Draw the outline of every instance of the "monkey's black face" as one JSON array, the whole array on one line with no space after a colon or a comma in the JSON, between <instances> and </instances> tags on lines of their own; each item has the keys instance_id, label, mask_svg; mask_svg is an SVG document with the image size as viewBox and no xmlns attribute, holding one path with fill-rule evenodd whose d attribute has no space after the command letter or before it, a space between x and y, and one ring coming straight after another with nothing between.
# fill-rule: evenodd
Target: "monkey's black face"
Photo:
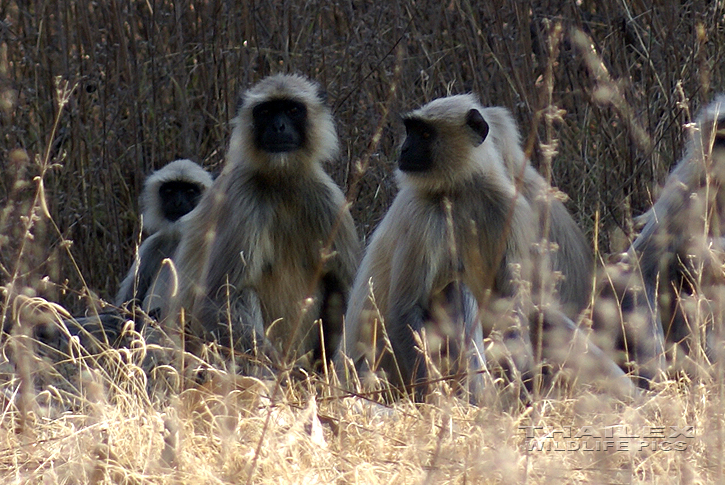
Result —
<instances>
[{"instance_id":1,"label":"monkey's black face","mask_svg":"<svg viewBox=\"0 0 725 485\"><path fill-rule=\"evenodd\" d=\"M406 129L406 138L402 146L399 161L399 169L405 172L423 172L431 169L433 165L433 146L438 136L437 132L434 126L422 120L413 118L406 118L404 122Z\"/></svg>"},{"instance_id":2,"label":"monkey's black face","mask_svg":"<svg viewBox=\"0 0 725 485\"><path fill-rule=\"evenodd\" d=\"M181 181L170 181L162 184L159 189L159 194L162 209L165 219L174 222L184 215L191 211L198 203L202 192L200 186L197 184Z\"/></svg>"},{"instance_id":3,"label":"monkey's black face","mask_svg":"<svg viewBox=\"0 0 725 485\"><path fill-rule=\"evenodd\" d=\"M255 143L259 149L269 153L281 153L294 151L302 147L306 139L307 108L303 103L286 99L278 99L262 103L253 108L252 114L253 118Z\"/></svg>"}]
</instances>

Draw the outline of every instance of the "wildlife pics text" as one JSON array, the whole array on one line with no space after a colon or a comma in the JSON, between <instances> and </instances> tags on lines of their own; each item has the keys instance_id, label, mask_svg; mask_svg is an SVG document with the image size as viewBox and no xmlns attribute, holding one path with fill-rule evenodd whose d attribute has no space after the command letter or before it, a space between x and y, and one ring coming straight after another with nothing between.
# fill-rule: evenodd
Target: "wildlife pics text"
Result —
<instances>
[{"instance_id":1,"label":"wildlife pics text","mask_svg":"<svg viewBox=\"0 0 725 485\"><path fill-rule=\"evenodd\" d=\"M725 284L725 100L725 3L718 1L665 2L577 1L230 2L222 0L0 1L0 481L4 483L718 483L725 478L725 333L722 328Z\"/></svg>"}]
</instances>

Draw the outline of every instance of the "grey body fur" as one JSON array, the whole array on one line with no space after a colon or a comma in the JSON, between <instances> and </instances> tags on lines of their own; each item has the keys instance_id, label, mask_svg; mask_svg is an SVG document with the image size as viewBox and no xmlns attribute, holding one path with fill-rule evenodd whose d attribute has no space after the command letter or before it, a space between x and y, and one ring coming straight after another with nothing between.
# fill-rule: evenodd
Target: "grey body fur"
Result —
<instances>
[{"instance_id":1,"label":"grey body fur","mask_svg":"<svg viewBox=\"0 0 725 485\"><path fill-rule=\"evenodd\" d=\"M661 376L667 368L665 353L668 344L681 345L685 354L690 353L696 341L702 342L704 348L709 335L702 335L696 315L688 315L682 302L695 295L707 296L710 307L700 305L700 321L721 320L720 312L712 306L719 304L707 292L717 284L721 284L723 275L718 255L723 253L722 237L725 232L725 105L725 94L719 94L697 117L692 136L681 159L668 178L659 198L652 208L640 218L643 228L624 259L628 266L627 277L617 290L625 295L628 306L623 309L624 320L607 323L609 330L614 329L622 347L628 351L627 359L635 361L638 367L637 371L646 381ZM711 349L707 349L709 359L715 359Z\"/></svg>"},{"instance_id":2,"label":"grey body fur","mask_svg":"<svg viewBox=\"0 0 725 485\"><path fill-rule=\"evenodd\" d=\"M142 211L143 228L149 236L140 246L133 264L120 286L114 304L119 307L128 302L143 303L152 289L164 259L172 257L180 241L183 223L181 219L174 221L167 218L163 212L161 197L159 190L165 182L186 182L197 185L202 193L213 183L211 175L199 165L187 159L180 159L169 163L151 174L146 179L140 200Z\"/></svg>"},{"instance_id":3,"label":"grey body fur","mask_svg":"<svg viewBox=\"0 0 725 485\"><path fill-rule=\"evenodd\" d=\"M557 246L547 253L550 269L559 274L552 278L548 275L539 275L540 278L549 278L557 283L551 288L538 290L550 297L557 299L566 315L575 321L581 311L591 303L594 264L591 246L561 200L552 194L552 189L546 181L527 160L522 150L519 131L511 114L505 107L483 107L480 111L490 128L489 135L497 147L511 179L535 213L538 224L537 241L547 240Z\"/></svg>"},{"instance_id":4,"label":"grey body fur","mask_svg":"<svg viewBox=\"0 0 725 485\"><path fill-rule=\"evenodd\" d=\"M422 171L398 171L400 191L373 236L355 280L345 321L345 338L338 357L338 368L343 372L350 361L362 372L382 366L393 383L402 386L416 385L418 398L429 372L419 353L421 330L441 333L450 340L441 346L445 354L449 346L457 350L450 357L459 361L456 370L475 374L469 389L475 394L483 384L475 376L481 376L483 361L482 333L493 329L486 324L492 320L519 350L512 358L524 373L531 368L533 353L529 330L531 300L524 283L530 282L534 273L532 248L542 235L540 219L548 186L526 161L519 146L519 136L509 112L500 108L482 108L473 95L461 95L435 100L405 117L432 125L438 135L432 145L432 166ZM617 382L615 386L626 395L631 394L631 384L613 362L587 341L564 314L555 309L545 311L544 330L554 330L544 336L543 358ZM579 230L564 234L575 225L558 201L551 212L551 238L566 250L552 263L565 274L563 293L577 313L586 299L576 293L591 283L591 255ZM483 138L466 124L471 110L477 110L489 126ZM452 317L447 329L441 329L434 302L444 300L446 316ZM392 346L392 356L381 344L385 332ZM577 354L569 361L560 349L572 349ZM521 192L516 188L517 173L524 176ZM573 279L588 275L585 281Z\"/></svg>"},{"instance_id":5,"label":"grey body fur","mask_svg":"<svg viewBox=\"0 0 725 485\"><path fill-rule=\"evenodd\" d=\"M236 119L224 170L185 222L186 229L174 259L178 269L180 289L173 315L183 306L191 317L190 332L203 341L213 340L242 352L261 350L268 357L286 357L292 361L313 350L317 359L338 341L349 287L358 263L360 247L353 221L341 190L324 171L321 164L337 156L338 142L331 113L320 97L317 85L300 76L278 75L266 78L243 94ZM267 153L255 143L253 111L256 106L269 100L295 100L307 106L306 139L299 149L281 153ZM325 346L321 346L321 328L314 323L322 317Z\"/></svg>"}]
</instances>

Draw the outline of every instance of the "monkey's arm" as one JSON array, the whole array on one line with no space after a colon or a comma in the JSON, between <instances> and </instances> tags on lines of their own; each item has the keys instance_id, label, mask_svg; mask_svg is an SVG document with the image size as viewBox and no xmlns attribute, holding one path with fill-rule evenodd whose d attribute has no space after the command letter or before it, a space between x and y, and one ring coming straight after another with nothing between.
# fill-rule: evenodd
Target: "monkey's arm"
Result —
<instances>
[{"instance_id":1,"label":"monkey's arm","mask_svg":"<svg viewBox=\"0 0 725 485\"><path fill-rule=\"evenodd\" d=\"M428 307L429 317L431 321L427 323L427 327L434 326L429 330L445 337L444 345L448 360L451 365L448 370L460 379L469 394L469 402L476 404L484 387L484 373L486 365L484 350L482 328L477 300L466 284L456 279L440 291L435 292L431 297Z\"/></svg>"},{"instance_id":2,"label":"monkey's arm","mask_svg":"<svg viewBox=\"0 0 725 485\"><path fill-rule=\"evenodd\" d=\"M139 248L139 254L134 255L134 262L120 285L119 290L114 299L114 305L119 307L128 302L133 301L135 297L138 293L137 289L139 285L137 283L139 274L138 270L139 266L141 248Z\"/></svg>"},{"instance_id":3,"label":"monkey's arm","mask_svg":"<svg viewBox=\"0 0 725 485\"><path fill-rule=\"evenodd\" d=\"M334 255L326 273L333 273L337 274L341 282L348 288L352 285L360 260L361 246L354 223L349 211L345 210L338 217L340 218L333 246Z\"/></svg>"},{"instance_id":4,"label":"monkey's arm","mask_svg":"<svg viewBox=\"0 0 725 485\"><path fill-rule=\"evenodd\" d=\"M163 259L172 256L179 242L179 234L172 229L159 231L147 238L138 249L138 255L131 268L122 282L114 301L116 306L120 306L128 302L139 304L143 302L158 273Z\"/></svg>"},{"instance_id":5,"label":"monkey's arm","mask_svg":"<svg viewBox=\"0 0 725 485\"><path fill-rule=\"evenodd\" d=\"M344 320L343 337L335 357L335 366L339 375L348 380L348 358L358 373L363 372L368 365L372 365L377 358L379 347L378 343L384 334L378 327L382 322L387 306L389 290L391 252L386 249L390 246L390 239L384 227L390 223L387 215L372 237L355 277L350 292Z\"/></svg>"},{"instance_id":6,"label":"monkey's arm","mask_svg":"<svg viewBox=\"0 0 725 485\"><path fill-rule=\"evenodd\" d=\"M403 385L418 384L426 381L428 375L425 361L419 351L416 338L428 317L428 308L434 277L440 263L430 256L437 252L430 241L426 241L409 233L400 238L403 243L394 248L391 263L390 291L387 306L388 310L385 324L391 343ZM425 395L423 387L418 387L414 390L417 396Z\"/></svg>"},{"instance_id":7,"label":"monkey's arm","mask_svg":"<svg viewBox=\"0 0 725 485\"><path fill-rule=\"evenodd\" d=\"M640 377L648 381L653 379L666 370L665 339L659 306L659 297L660 285L669 285L669 275L661 279L661 269L668 273L671 267L678 264L675 252L683 237L682 231L670 229L669 209L673 204L681 208L683 194L681 190L674 188L648 212L648 219L640 234L633 243L628 254L631 270L636 274L632 281L640 283L644 288L644 298L633 298L632 303L638 305L645 316L644 321L627 321L623 328L625 341L633 359L639 366L638 373ZM627 292L637 291L635 288L627 288Z\"/></svg>"},{"instance_id":8,"label":"monkey's arm","mask_svg":"<svg viewBox=\"0 0 725 485\"><path fill-rule=\"evenodd\" d=\"M320 283L321 302L320 307L320 316L323 324L324 346L318 346L317 353L324 351L324 355L315 355L314 360L332 358L343 337L343 323L350 290L358 266L360 251L360 244L352 218L348 211L343 211L339 216L339 223L332 248L332 254L328 255L329 260L325 261Z\"/></svg>"}]
</instances>

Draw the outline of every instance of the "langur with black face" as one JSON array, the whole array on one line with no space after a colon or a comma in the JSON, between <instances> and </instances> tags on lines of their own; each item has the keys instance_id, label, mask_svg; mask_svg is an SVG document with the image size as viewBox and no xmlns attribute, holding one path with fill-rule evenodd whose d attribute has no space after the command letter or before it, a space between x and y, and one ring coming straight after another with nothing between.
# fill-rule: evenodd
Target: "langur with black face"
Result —
<instances>
[{"instance_id":1,"label":"langur with black face","mask_svg":"<svg viewBox=\"0 0 725 485\"><path fill-rule=\"evenodd\" d=\"M87 316L79 316L64 321L65 329L48 327L41 330L45 334L40 340L46 341L53 346L67 345L67 340L62 337L64 333L78 336L86 349L97 348L98 342L115 346L124 346L129 343L122 330L129 320L128 313L120 310L124 305L131 314L137 331L141 331L148 317L157 318L161 299L156 287L157 278L163 279L162 261L173 256L182 234L182 217L193 209L198 203L202 194L213 182L211 175L196 163L186 159L180 159L169 163L146 178L140 200L142 211L143 230L149 235L140 246L133 264L122 283L114 301L116 308L109 309Z\"/></svg>"},{"instance_id":2,"label":"langur with black face","mask_svg":"<svg viewBox=\"0 0 725 485\"><path fill-rule=\"evenodd\" d=\"M236 352L271 358L278 365L294 363L314 367L331 358L339 342L348 292L358 263L360 243L342 191L323 170L322 163L336 159L339 149L333 118L318 85L298 75L274 75L261 81L242 95L223 172L204 196L196 210L185 219L185 231L174 259L179 274L179 293L170 316L177 318L184 307L188 316L189 347L193 349L198 341L213 341Z\"/></svg>"},{"instance_id":3,"label":"langur with black face","mask_svg":"<svg viewBox=\"0 0 725 485\"><path fill-rule=\"evenodd\" d=\"M422 399L434 377L433 368L456 377L475 402L482 388L485 364L483 344L484 331L491 331L491 321L515 351L511 357L516 368L526 375L534 366L530 327L540 314L544 327L542 357L551 364L575 370L579 379L603 379L618 392L631 396L632 385L619 368L595 346L591 345L553 301L544 309L533 311L530 281L548 261L532 257L535 244L541 242L543 215L551 217L549 239L568 249L553 259L554 268L566 274L559 287L570 285L586 292L591 282L566 280L591 274L591 259L585 240L559 201L546 213L544 192L550 188L525 160L519 145L519 135L509 112L501 108L482 108L474 95L459 95L436 100L403 117L407 135L400 152L398 179L400 190L386 216L373 235L354 284L345 321L345 338L337 359L338 370L348 380L348 362L360 372L382 368L390 381L405 389L415 388L416 399ZM560 292L575 314L588 299L572 289Z\"/></svg>"},{"instance_id":4,"label":"langur with black face","mask_svg":"<svg viewBox=\"0 0 725 485\"><path fill-rule=\"evenodd\" d=\"M159 305L148 301L143 305L147 297L151 298L155 282L164 259L172 257L179 243L182 233L182 217L195 208L205 190L212 185L213 180L210 174L199 165L190 160L180 159L169 163L147 177L140 199L143 229L149 236L139 247L134 263L121 284L115 300L115 305L119 307L125 304L141 305L148 311Z\"/></svg>"},{"instance_id":5,"label":"langur with black face","mask_svg":"<svg viewBox=\"0 0 725 485\"><path fill-rule=\"evenodd\" d=\"M641 384L646 388L651 380L664 377L668 367L666 352L677 360L675 367L702 368L702 362L721 358L723 335L719 334L723 315L723 261L725 226L725 94L721 94L698 115L684 155L668 178L659 198L652 208L640 218L644 227L618 268L610 268L607 280L602 285L602 293L618 297L621 302L621 311L612 311L605 298L599 297L594 321L597 332L615 341L615 349L621 356L621 365L628 367L634 362L633 372L641 378Z\"/></svg>"}]
</instances>

